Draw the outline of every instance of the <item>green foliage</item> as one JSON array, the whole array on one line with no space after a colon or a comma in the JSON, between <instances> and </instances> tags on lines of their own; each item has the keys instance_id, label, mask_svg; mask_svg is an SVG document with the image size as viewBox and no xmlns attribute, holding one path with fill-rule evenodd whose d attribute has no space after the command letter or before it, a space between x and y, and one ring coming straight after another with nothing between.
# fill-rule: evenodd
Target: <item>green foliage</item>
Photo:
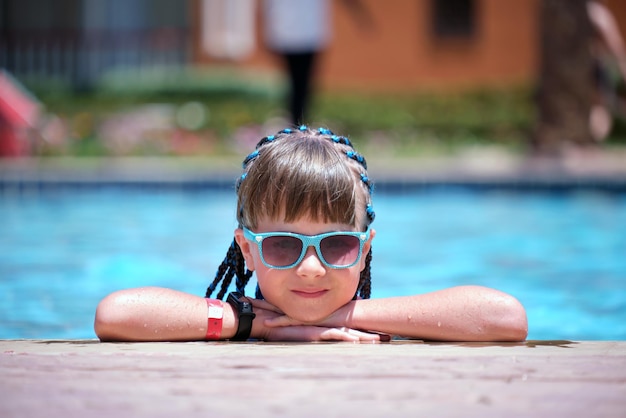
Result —
<instances>
[{"instance_id":1,"label":"green foliage","mask_svg":"<svg viewBox=\"0 0 626 418\"><path fill-rule=\"evenodd\" d=\"M360 95L344 96L328 95L320 98L316 111L316 116L334 126L340 126L342 131L348 132L351 136L370 137L372 132L382 133L398 152L419 153L420 149L438 149L443 152L450 152L457 148L479 144L504 146L510 148L525 147L532 124L533 111L529 93L520 89L512 89L507 91L483 91L449 94L377 95Z\"/></svg>"},{"instance_id":2,"label":"green foliage","mask_svg":"<svg viewBox=\"0 0 626 418\"><path fill-rule=\"evenodd\" d=\"M65 145L56 149L47 146L44 153L50 155L105 155L109 154L154 155L172 155L180 153L168 144L181 128L177 122L177 113L185 103L200 103L206 113L194 130L201 144L189 152L199 154L233 153L232 137L243 127L256 127L262 135L263 123L283 113L284 90L279 82L268 78L242 79L225 73L207 78L180 75L166 79L155 76L144 79L109 78L91 92L73 93L66 89L47 89L43 86L30 86L50 114L56 114L68 123L68 139ZM414 155L426 153L447 153L473 145L496 145L515 150L525 147L533 122L534 112L529 89L508 89L448 94L347 94L319 93L315 96L309 124L313 126L326 126L337 132L345 133L361 146L384 150L391 155ZM139 119L147 117L140 109L159 106L163 125L171 127L159 131L141 132L132 147L111 147L111 136L119 132L135 132L136 127L124 117L136 113ZM108 132L101 127L117 119L130 125L127 131L122 125L116 130L114 121Z\"/></svg>"}]
</instances>

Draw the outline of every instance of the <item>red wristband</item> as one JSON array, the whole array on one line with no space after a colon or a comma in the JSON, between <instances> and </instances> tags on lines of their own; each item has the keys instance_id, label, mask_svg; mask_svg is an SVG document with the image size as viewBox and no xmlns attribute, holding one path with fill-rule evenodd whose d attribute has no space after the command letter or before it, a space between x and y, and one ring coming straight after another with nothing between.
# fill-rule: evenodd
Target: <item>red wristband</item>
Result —
<instances>
[{"instance_id":1,"label":"red wristband","mask_svg":"<svg viewBox=\"0 0 626 418\"><path fill-rule=\"evenodd\" d=\"M223 316L223 303L218 300L214 300L206 298L208 308L207 323L207 330L205 340L219 340L221 335L222 330Z\"/></svg>"}]
</instances>

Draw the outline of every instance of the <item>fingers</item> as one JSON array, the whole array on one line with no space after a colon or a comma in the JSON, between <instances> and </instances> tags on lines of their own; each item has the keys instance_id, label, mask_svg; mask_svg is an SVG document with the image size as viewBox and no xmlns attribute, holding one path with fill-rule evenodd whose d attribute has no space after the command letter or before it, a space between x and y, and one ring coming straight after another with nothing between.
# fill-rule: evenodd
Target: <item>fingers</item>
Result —
<instances>
[{"instance_id":1,"label":"fingers","mask_svg":"<svg viewBox=\"0 0 626 418\"><path fill-rule=\"evenodd\" d=\"M272 328L267 335L266 340L271 341L339 341L359 343L377 343L391 340L389 335L360 331L344 327L342 328L330 328L302 325L304 326L287 326Z\"/></svg>"},{"instance_id":2,"label":"fingers","mask_svg":"<svg viewBox=\"0 0 626 418\"><path fill-rule=\"evenodd\" d=\"M373 343L390 341L390 336L386 334L372 333L351 329L345 327L341 328L331 328L327 329L320 334L321 339L326 341L333 340L338 341L361 342L369 342Z\"/></svg>"}]
</instances>

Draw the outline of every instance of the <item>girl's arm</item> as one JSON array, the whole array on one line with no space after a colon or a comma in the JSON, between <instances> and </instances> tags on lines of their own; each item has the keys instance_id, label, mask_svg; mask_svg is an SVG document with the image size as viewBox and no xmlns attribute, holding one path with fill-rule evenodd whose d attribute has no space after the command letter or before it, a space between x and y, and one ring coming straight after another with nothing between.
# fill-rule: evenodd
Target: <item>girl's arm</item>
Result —
<instances>
[{"instance_id":1,"label":"girl's arm","mask_svg":"<svg viewBox=\"0 0 626 418\"><path fill-rule=\"evenodd\" d=\"M332 327L347 327L353 329L367 330L405 337L443 341L523 341L527 335L527 320L525 310L519 302L511 296L493 289L476 286L460 286L421 295L352 301L334 313L320 325ZM289 317L283 316L266 322L267 326L287 326L295 324Z\"/></svg>"},{"instance_id":2,"label":"girl's arm","mask_svg":"<svg viewBox=\"0 0 626 418\"><path fill-rule=\"evenodd\" d=\"M169 289L153 287L145 287L118 291L109 295L102 300L97 307L94 325L95 332L101 341L184 341L205 340L208 322L207 318L208 308L205 298ZM233 309L229 304L224 303L223 326L221 336L222 340L235 336L237 322Z\"/></svg>"},{"instance_id":3,"label":"girl's arm","mask_svg":"<svg viewBox=\"0 0 626 418\"><path fill-rule=\"evenodd\" d=\"M114 292L103 299L97 307L94 325L95 332L101 341L200 341L205 339L208 322L208 308L205 298L169 289L153 287L145 287ZM279 341L309 341L336 340L357 342L362 341L380 341L384 336L349 329L307 325L276 328L268 328L263 325L265 320L270 320L283 314L263 308L254 308L256 316L253 322L251 338ZM229 339L235 335L239 323L234 310L230 304L224 302L222 329L220 339Z\"/></svg>"},{"instance_id":4,"label":"girl's arm","mask_svg":"<svg viewBox=\"0 0 626 418\"><path fill-rule=\"evenodd\" d=\"M354 301L345 308L344 319L346 326L358 329L373 330L399 336L442 341L523 341L527 335L527 319L525 310L519 302L511 296L493 289L476 286L461 286L416 296Z\"/></svg>"}]
</instances>

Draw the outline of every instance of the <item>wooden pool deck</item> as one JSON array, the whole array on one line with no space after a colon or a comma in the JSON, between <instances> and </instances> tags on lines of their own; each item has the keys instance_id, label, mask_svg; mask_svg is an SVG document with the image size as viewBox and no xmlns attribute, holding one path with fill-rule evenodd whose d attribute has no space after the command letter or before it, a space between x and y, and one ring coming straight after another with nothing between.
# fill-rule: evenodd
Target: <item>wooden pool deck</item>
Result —
<instances>
[{"instance_id":1,"label":"wooden pool deck","mask_svg":"<svg viewBox=\"0 0 626 418\"><path fill-rule=\"evenodd\" d=\"M584 341L527 342L520 344L428 344L417 341L396 341L380 344L323 343L315 344L229 343L101 343L95 340L60 341L48 340L2 340L0 344L0 417L47 417L343 417L435 416L440 417L626 417L626 342Z\"/></svg>"}]
</instances>

